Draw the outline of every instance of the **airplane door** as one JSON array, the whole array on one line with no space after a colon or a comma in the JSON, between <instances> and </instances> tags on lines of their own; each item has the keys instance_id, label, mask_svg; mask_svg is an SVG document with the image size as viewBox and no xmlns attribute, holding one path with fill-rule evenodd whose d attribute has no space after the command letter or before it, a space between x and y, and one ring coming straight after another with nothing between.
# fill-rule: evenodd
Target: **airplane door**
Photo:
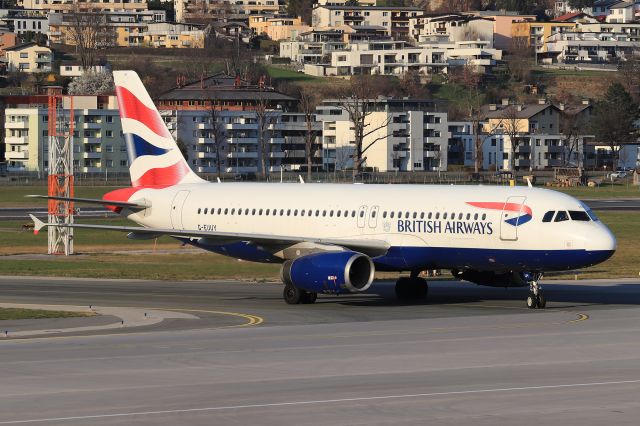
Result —
<instances>
[{"instance_id":1,"label":"airplane door","mask_svg":"<svg viewBox=\"0 0 640 426\"><path fill-rule=\"evenodd\" d=\"M357 226L360 228L364 228L366 223L366 220L367 206L360 206L358 211L357 218Z\"/></svg>"},{"instance_id":2,"label":"airplane door","mask_svg":"<svg viewBox=\"0 0 640 426\"><path fill-rule=\"evenodd\" d=\"M376 228L377 226L377 219L379 208L379 206L373 206L370 211L369 220L369 228Z\"/></svg>"},{"instance_id":3,"label":"airplane door","mask_svg":"<svg viewBox=\"0 0 640 426\"><path fill-rule=\"evenodd\" d=\"M518 221L521 216L524 203L526 197L522 196L512 196L507 199L502 211L502 216L500 222L500 239L505 240L514 241L518 239L517 231L518 229Z\"/></svg>"},{"instance_id":4,"label":"airplane door","mask_svg":"<svg viewBox=\"0 0 640 426\"><path fill-rule=\"evenodd\" d=\"M191 191L184 190L178 192L175 196L172 202L171 211L171 221L173 229L184 229L182 219L182 213L185 202L190 192Z\"/></svg>"}]
</instances>

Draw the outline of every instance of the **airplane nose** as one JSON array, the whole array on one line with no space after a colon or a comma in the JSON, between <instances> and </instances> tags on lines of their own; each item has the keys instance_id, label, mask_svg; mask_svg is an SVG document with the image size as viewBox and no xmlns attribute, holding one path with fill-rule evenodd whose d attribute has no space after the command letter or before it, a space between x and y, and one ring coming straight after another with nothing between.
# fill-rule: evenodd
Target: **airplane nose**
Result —
<instances>
[{"instance_id":1,"label":"airplane nose","mask_svg":"<svg viewBox=\"0 0 640 426\"><path fill-rule=\"evenodd\" d=\"M614 254L617 247L617 242L615 237L611 231L603 224L599 223L597 228L588 236L587 248L587 252L589 256L589 260L592 265L603 262L609 258Z\"/></svg>"}]
</instances>

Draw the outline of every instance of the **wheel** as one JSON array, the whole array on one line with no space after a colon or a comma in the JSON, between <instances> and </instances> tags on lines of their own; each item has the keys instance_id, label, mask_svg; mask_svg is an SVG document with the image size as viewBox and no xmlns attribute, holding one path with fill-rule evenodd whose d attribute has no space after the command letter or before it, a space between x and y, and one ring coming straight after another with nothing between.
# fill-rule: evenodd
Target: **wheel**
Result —
<instances>
[{"instance_id":1,"label":"wheel","mask_svg":"<svg viewBox=\"0 0 640 426\"><path fill-rule=\"evenodd\" d=\"M546 305L546 300L543 294L544 293L538 293L537 300L537 305L539 309L545 309Z\"/></svg>"},{"instance_id":2,"label":"wheel","mask_svg":"<svg viewBox=\"0 0 640 426\"><path fill-rule=\"evenodd\" d=\"M411 299L411 288L410 279L406 277L400 277L396 282L395 289L396 297L401 300Z\"/></svg>"},{"instance_id":3,"label":"wheel","mask_svg":"<svg viewBox=\"0 0 640 426\"><path fill-rule=\"evenodd\" d=\"M428 293L428 285L426 280L421 278L414 278L412 281L412 288L413 298L417 300L426 300Z\"/></svg>"},{"instance_id":4,"label":"wheel","mask_svg":"<svg viewBox=\"0 0 640 426\"><path fill-rule=\"evenodd\" d=\"M318 294L315 292L304 292L304 294L302 298L302 303L305 304L313 304L317 300Z\"/></svg>"},{"instance_id":5,"label":"wheel","mask_svg":"<svg viewBox=\"0 0 640 426\"><path fill-rule=\"evenodd\" d=\"M292 285L286 284L283 293L283 297L286 303L291 305L298 304L302 303L305 292L302 290Z\"/></svg>"},{"instance_id":6,"label":"wheel","mask_svg":"<svg viewBox=\"0 0 640 426\"><path fill-rule=\"evenodd\" d=\"M530 309L536 309L538 305L538 302L537 298L533 293L529 293L528 297L527 298L527 307Z\"/></svg>"}]
</instances>

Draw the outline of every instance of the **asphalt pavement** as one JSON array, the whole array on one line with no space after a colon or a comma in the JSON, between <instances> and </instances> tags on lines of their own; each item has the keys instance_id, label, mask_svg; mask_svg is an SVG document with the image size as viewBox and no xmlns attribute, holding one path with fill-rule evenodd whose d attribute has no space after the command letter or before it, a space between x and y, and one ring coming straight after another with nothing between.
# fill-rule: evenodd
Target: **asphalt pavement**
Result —
<instances>
[{"instance_id":1,"label":"asphalt pavement","mask_svg":"<svg viewBox=\"0 0 640 426\"><path fill-rule=\"evenodd\" d=\"M116 306L174 310L200 318L168 319L152 326L54 337L0 339L0 424L95 425L285 425L415 425L419 424L528 425L636 425L640 410L640 280L569 281L544 283L548 307L542 311L525 309L526 289L493 289L457 282L432 282L428 304L399 304L393 297L393 283L376 282L371 294L355 296L321 296L315 305L288 306L281 299L282 285L267 283L225 282L173 282L28 278L0 277L0 298L3 303L32 303Z\"/></svg>"}]
</instances>

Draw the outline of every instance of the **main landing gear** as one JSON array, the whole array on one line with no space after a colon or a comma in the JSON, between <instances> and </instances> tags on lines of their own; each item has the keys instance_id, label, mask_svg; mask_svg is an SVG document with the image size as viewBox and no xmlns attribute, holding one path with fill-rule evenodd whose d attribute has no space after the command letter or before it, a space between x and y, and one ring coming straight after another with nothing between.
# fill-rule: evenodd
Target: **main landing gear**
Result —
<instances>
[{"instance_id":1,"label":"main landing gear","mask_svg":"<svg viewBox=\"0 0 640 426\"><path fill-rule=\"evenodd\" d=\"M396 281L395 290L396 295L399 300L408 301L423 301L427 298L428 292L428 284L426 280L418 276L419 272L413 271L409 277L401 277Z\"/></svg>"},{"instance_id":2,"label":"main landing gear","mask_svg":"<svg viewBox=\"0 0 640 426\"><path fill-rule=\"evenodd\" d=\"M530 288L529 293L527 299L527 307L530 309L544 309L546 306L546 300L543 294L541 286L538 281L542 278L542 274L538 273L539 274L533 274L528 281Z\"/></svg>"},{"instance_id":3,"label":"main landing gear","mask_svg":"<svg viewBox=\"0 0 640 426\"><path fill-rule=\"evenodd\" d=\"M287 283L285 286L283 293L283 298L287 304L310 304L314 303L317 299L317 293L313 292L309 292L296 287L294 285Z\"/></svg>"}]
</instances>

